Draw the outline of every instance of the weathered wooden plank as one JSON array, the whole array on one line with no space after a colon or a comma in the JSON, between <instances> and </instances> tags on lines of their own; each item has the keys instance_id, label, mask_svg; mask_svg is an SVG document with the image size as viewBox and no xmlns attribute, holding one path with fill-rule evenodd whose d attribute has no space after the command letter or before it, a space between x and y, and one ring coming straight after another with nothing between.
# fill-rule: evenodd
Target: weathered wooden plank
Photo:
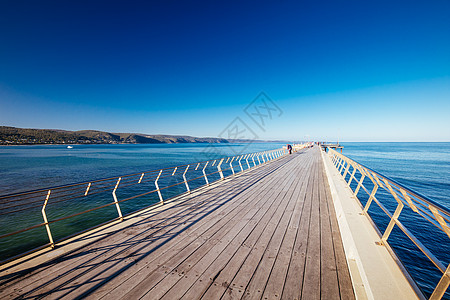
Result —
<instances>
[{"instance_id":1,"label":"weathered wooden plank","mask_svg":"<svg viewBox=\"0 0 450 300\"><path fill-rule=\"evenodd\" d=\"M351 280L344 250L337 220L334 208L334 204L332 202L331 194L325 172L323 172L324 182L324 186L326 190L326 196L328 209L330 217L331 228L333 241L333 247L335 255L337 272L339 286L340 298L345 300L350 298L350 300L355 299L354 293ZM322 163L322 168L324 167Z\"/></svg>"},{"instance_id":2,"label":"weathered wooden plank","mask_svg":"<svg viewBox=\"0 0 450 300\"><path fill-rule=\"evenodd\" d=\"M320 161L318 169L319 174L318 178L319 186L319 192L321 219L320 226L321 224L321 260L320 265L321 287L321 299L339 299L340 295L339 288L336 265L336 261L333 244L333 238L331 230L330 216L328 208L328 200L327 200L325 184L329 184L324 182L324 170L322 161Z\"/></svg>"},{"instance_id":3,"label":"weathered wooden plank","mask_svg":"<svg viewBox=\"0 0 450 300\"><path fill-rule=\"evenodd\" d=\"M318 188L318 160L316 157L312 171L313 179L313 186L312 201L309 233L305 267L304 280L301 297L303 299L320 299L320 287L321 289L320 280L320 214Z\"/></svg>"},{"instance_id":4,"label":"weathered wooden plank","mask_svg":"<svg viewBox=\"0 0 450 300\"><path fill-rule=\"evenodd\" d=\"M306 258L306 254L308 245L308 238L309 234L312 202L313 178L311 171L313 167L311 166L308 175L303 210L300 221L300 223L293 249L284 288L281 299L293 299L298 300L301 296L301 291L303 286L303 282Z\"/></svg>"},{"instance_id":5,"label":"weathered wooden plank","mask_svg":"<svg viewBox=\"0 0 450 300\"><path fill-rule=\"evenodd\" d=\"M278 254L266 286L264 292L262 299L280 299L282 294L289 266L293 251L296 236L298 231L299 225L304 203L304 198L306 191L307 182L303 177L299 177L298 187L292 194L292 198L296 201L294 211Z\"/></svg>"}]
</instances>

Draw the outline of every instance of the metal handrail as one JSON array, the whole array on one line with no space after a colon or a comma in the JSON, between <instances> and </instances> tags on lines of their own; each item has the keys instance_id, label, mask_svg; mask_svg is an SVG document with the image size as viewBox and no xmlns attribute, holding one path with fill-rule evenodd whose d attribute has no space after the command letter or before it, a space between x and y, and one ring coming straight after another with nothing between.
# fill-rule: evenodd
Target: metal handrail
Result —
<instances>
[{"instance_id":1,"label":"metal handrail","mask_svg":"<svg viewBox=\"0 0 450 300\"><path fill-rule=\"evenodd\" d=\"M429 299L442 299L450 284L450 263L447 267L412 233L406 227L399 219L404 207L408 207L414 212L442 231L450 238L450 210L436 202L410 189L404 185L380 173L362 165L332 149L328 147L328 152L334 165L356 198L362 203L357 196L362 187L369 197L363 209L364 213L370 218L369 208L374 201L390 219L389 223L383 233L380 232L381 239L380 244L387 246L390 250L394 252L389 244L388 239L395 225L411 240L414 244L436 267L443 275L434 290ZM376 196L379 186L390 194L398 204L393 214L387 209ZM373 186L372 190L368 190L364 185L364 179L369 178ZM350 186L354 179L358 183L354 191ZM356 172L359 172L360 177L356 179Z\"/></svg>"},{"instance_id":2,"label":"metal handrail","mask_svg":"<svg viewBox=\"0 0 450 300\"><path fill-rule=\"evenodd\" d=\"M40 245L36 250L49 246L53 248L67 237L54 241L50 225L80 215L114 205L116 206L118 217L111 219L106 223L118 220L123 221L124 217L120 208L121 203L157 192L160 201L149 206L160 204L164 205L167 200L180 195L180 193L167 199L163 198L161 191L183 184L187 187L185 193L192 193L189 183L204 178L205 184L197 184L196 189L209 185L214 181L221 180L283 156L289 153L283 148L227 157L160 169L126 175L46 188L0 196L0 204L11 204L2 208L0 215L8 215L34 208L41 207L42 218L44 222L0 235L0 240L40 227L46 227L49 243L44 245ZM80 212L74 212L67 216L61 216L50 220L46 211L48 204L54 204L67 201L77 200L100 193L108 192L112 192L113 202L106 203ZM121 199L117 195L118 191L127 187L139 185L145 183L153 183L156 188ZM182 176L181 180L173 184L169 183L165 186L161 186L161 179L168 179L175 176ZM24 255L20 254L6 259L0 259L0 265ZM199 171L200 176L191 177L187 174ZM253 160L253 165L249 165L248 158L256 157L257 161ZM304 145L295 145L294 151L301 149ZM240 160L246 162L244 167ZM24 253L29 254L33 249ZM211 178L215 176L220 176L220 178ZM72 234L68 237L72 237L77 234ZM230 172L227 176L224 172ZM33 205L40 202L40 205ZM213 168L207 172L205 170Z\"/></svg>"}]
</instances>

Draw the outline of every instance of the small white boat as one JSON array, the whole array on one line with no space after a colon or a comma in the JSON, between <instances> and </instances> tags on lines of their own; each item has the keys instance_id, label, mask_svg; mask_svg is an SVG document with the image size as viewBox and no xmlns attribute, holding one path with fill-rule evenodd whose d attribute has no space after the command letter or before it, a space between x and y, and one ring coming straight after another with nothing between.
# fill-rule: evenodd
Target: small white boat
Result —
<instances>
[{"instance_id":1,"label":"small white boat","mask_svg":"<svg viewBox=\"0 0 450 300\"><path fill-rule=\"evenodd\" d=\"M67 146L68 149L72 149L73 147L74 146L69 146L71 145Z\"/></svg>"}]
</instances>

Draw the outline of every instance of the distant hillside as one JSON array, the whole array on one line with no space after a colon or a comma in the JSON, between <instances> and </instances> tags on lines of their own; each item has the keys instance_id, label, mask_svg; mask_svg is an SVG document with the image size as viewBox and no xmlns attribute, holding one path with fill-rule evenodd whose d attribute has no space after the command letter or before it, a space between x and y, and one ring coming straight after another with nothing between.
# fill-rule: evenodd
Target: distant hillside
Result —
<instances>
[{"instance_id":1,"label":"distant hillside","mask_svg":"<svg viewBox=\"0 0 450 300\"><path fill-rule=\"evenodd\" d=\"M220 138L203 138L187 136L157 135L152 135L133 133L114 133L92 130L72 131L45 129L29 129L0 126L0 145L40 144L140 144L185 143L228 143L228 140Z\"/></svg>"}]
</instances>

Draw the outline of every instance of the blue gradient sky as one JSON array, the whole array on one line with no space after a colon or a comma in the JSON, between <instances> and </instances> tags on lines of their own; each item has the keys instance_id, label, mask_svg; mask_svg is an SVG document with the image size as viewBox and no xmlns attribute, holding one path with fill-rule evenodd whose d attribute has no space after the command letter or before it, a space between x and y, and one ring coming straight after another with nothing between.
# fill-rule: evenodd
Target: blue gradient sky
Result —
<instances>
[{"instance_id":1,"label":"blue gradient sky","mask_svg":"<svg viewBox=\"0 0 450 300\"><path fill-rule=\"evenodd\" d=\"M130 132L218 136L235 117L241 117L262 139L302 139L354 141L450 141L450 1L321 1L179 1L140 2L121 1L1 1L0 6L0 125L35 128L53 128L73 130L94 129L116 132ZM270 121L263 132L242 111L261 91L265 91L284 113Z\"/></svg>"}]
</instances>

